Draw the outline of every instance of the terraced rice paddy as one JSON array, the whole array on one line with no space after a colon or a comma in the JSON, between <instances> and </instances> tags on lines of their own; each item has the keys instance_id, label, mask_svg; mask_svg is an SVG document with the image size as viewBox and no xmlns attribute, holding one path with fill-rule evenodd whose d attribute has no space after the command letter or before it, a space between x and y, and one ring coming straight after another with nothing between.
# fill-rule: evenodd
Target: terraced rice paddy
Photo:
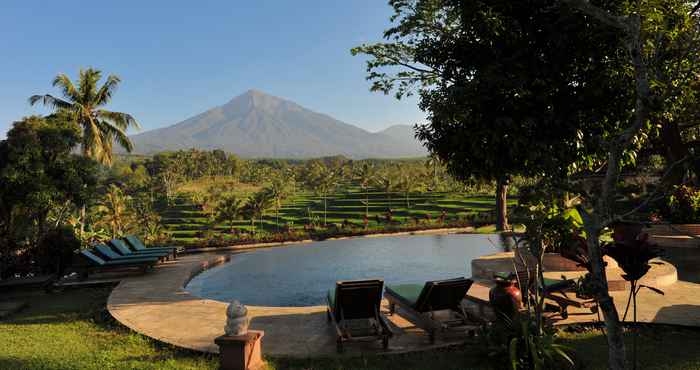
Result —
<instances>
[{"instance_id":1,"label":"terraced rice paddy","mask_svg":"<svg viewBox=\"0 0 700 370\"><path fill-rule=\"evenodd\" d=\"M368 228L387 227L386 217L387 209L392 209L392 224L413 223L417 218L421 223L434 222L445 212L447 221L473 217L484 219L490 218L494 208L494 196L435 192L410 194L407 207L405 194L374 191L367 195L370 204L365 205L366 194L358 189L352 189L334 194L327 198L327 224L340 224L347 222L362 227L366 208L369 215ZM204 237L207 232L225 232L231 229L231 225L221 224L212 224L206 213L198 206L191 203L184 194L175 199L172 205L160 209L164 223L176 241L191 242ZM285 200L279 211L279 221L280 229L288 226L294 229L300 229L315 219L317 223L324 224L324 205L323 198L311 193L300 193ZM237 230L248 231L253 229L271 231L277 231L275 209L269 209L263 217L262 222L258 221L252 226L250 220L238 220L233 225Z\"/></svg>"}]
</instances>

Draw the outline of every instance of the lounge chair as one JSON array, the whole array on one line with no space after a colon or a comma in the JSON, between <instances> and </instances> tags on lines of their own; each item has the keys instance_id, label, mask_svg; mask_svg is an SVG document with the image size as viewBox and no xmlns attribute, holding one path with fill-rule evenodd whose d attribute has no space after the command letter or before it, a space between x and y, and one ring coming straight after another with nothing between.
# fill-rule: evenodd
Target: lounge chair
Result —
<instances>
[{"instance_id":1,"label":"lounge chair","mask_svg":"<svg viewBox=\"0 0 700 370\"><path fill-rule=\"evenodd\" d=\"M356 281L338 281L335 288L329 291L327 297L327 316L329 321L333 323L336 331L337 352L343 352L343 342L350 341L359 341L382 340L383 349L387 349L389 338L393 335L385 319L380 312L383 287L383 280L358 280Z\"/></svg>"},{"instance_id":2,"label":"lounge chair","mask_svg":"<svg viewBox=\"0 0 700 370\"><path fill-rule=\"evenodd\" d=\"M99 270L100 271L129 268L137 268L145 273L149 269L153 267L157 261L157 259L149 258L122 260L111 260L107 261L101 258L90 251L86 250L81 250L80 254L87 263L86 265L79 267L80 273L82 278L86 278L91 271Z\"/></svg>"},{"instance_id":3,"label":"lounge chair","mask_svg":"<svg viewBox=\"0 0 700 370\"><path fill-rule=\"evenodd\" d=\"M173 254L169 251L134 251L130 250L124 241L119 239L112 239L109 243L117 252L123 256L153 257L156 257L162 260L167 260Z\"/></svg>"},{"instance_id":4,"label":"lounge chair","mask_svg":"<svg viewBox=\"0 0 700 370\"><path fill-rule=\"evenodd\" d=\"M542 284L536 284L540 292L548 300L556 304L555 310L559 313L562 319L567 319L569 315L568 311L568 307L587 308L593 313L597 312L597 303L594 299L583 297L579 297L576 291L576 281L571 279L558 279L544 278ZM535 283L537 279L533 278L535 272L525 269L518 270L516 275L520 289L524 294L522 287L527 287L528 294L534 294L536 286ZM513 273L506 273L503 272L494 274L494 276L504 278L512 278ZM569 294L573 294L576 298L570 297Z\"/></svg>"},{"instance_id":5,"label":"lounge chair","mask_svg":"<svg viewBox=\"0 0 700 370\"><path fill-rule=\"evenodd\" d=\"M155 263L159 262L159 258L154 256L135 256L137 255L123 256L118 254L108 246L101 243L94 246L94 250L104 258L108 261L118 261L141 260L151 260Z\"/></svg>"},{"instance_id":6,"label":"lounge chair","mask_svg":"<svg viewBox=\"0 0 700 370\"><path fill-rule=\"evenodd\" d=\"M427 282L423 285L417 284L391 285L386 286L385 298L389 301L390 314L395 314L397 304L406 315L404 317L427 332L429 336L430 343L434 343L437 332L439 331L461 327L477 322L471 319L463 307L462 302L473 282L472 280L464 278L453 279ZM436 318L435 311L449 310L450 317L444 320Z\"/></svg>"},{"instance_id":7,"label":"lounge chair","mask_svg":"<svg viewBox=\"0 0 700 370\"><path fill-rule=\"evenodd\" d=\"M133 235L131 235L124 238L124 240L130 247L136 251L168 251L172 253L174 259L177 259L178 248L172 247L147 247L143 244L139 238Z\"/></svg>"}]
</instances>

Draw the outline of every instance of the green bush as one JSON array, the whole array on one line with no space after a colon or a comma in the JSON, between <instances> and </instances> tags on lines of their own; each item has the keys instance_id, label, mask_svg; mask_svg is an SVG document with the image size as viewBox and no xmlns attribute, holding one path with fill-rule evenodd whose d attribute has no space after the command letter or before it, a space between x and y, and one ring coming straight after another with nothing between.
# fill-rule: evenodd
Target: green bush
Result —
<instances>
[{"instance_id":1,"label":"green bush","mask_svg":"<svg viewBox=\"0 0 700 370\"><path fill-rule=\"evenodd\" d=\"M46 273L50 272L59 274L62 274L71 262L74 252L81 248L81 242L74 232L73 228L66 225L49 231L38 244L35 263L40 271Z\"/></svg>"},{"instance_id":2,"label":"green bush","mask_svg":"<svg viewBox=\"0 0 700 370\"><path fill-rule=\"evenodd\" d=\"M684 185L680 185L675 187L668 199L662 212L664 218L671 222L680 224L685 223L696 223L700 218L700 191L692 187Z\"/></svg>"}]
</instances>

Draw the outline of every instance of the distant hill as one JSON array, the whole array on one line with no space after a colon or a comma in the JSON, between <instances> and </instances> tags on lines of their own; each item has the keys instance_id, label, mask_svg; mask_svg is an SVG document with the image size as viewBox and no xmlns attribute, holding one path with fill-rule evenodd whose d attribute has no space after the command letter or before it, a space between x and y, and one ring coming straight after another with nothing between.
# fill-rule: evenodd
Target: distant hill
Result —
<instances>
[{"instance_id":1,"label":"distant hill","mask_svg":"<svg viewBox=\"0 0 700 370\"><path fill-rule=\"evenodd\" d=\"M201 149L221 149L248 158L306 158L341 155L356 159L365 158L394 158L424 156L427 152L413 136L411 126L397 125L377 133L373 133L335 119L327 115L311 111L293 102L255 90L251 90L226 103L171 126L131 136L136 154L151 154L162 151L194 148Z\"/></svg>"}]
</instances>

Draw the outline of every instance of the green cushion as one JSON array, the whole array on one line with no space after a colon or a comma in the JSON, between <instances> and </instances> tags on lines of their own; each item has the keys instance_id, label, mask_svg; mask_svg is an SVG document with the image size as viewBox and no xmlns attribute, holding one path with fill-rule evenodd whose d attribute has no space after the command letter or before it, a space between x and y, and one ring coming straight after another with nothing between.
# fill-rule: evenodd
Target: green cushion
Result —
<instances>
[{"instance_id":1,"label":"green cushion","mask_svg":"<svg viewBox=\"0 0 700 370\"><path fill-rule=\"evenodd\" d=\"M415 305L425 285L417 284L402 284L400 285L391 285L386 287L395 293L400 296L405 300L412 305Z\"/></svg>"},{"instance_id":2,"label":"green cushion","mask_svg":"<svg viewBox=\"0 0 700 370\"><path fill-rule=\"evenodd\" d=\"M556 291L565 290L571 288L574 282L572 280L560 279L556 279L544 278L544 291Z\"/></svg>"}]
</instances>

